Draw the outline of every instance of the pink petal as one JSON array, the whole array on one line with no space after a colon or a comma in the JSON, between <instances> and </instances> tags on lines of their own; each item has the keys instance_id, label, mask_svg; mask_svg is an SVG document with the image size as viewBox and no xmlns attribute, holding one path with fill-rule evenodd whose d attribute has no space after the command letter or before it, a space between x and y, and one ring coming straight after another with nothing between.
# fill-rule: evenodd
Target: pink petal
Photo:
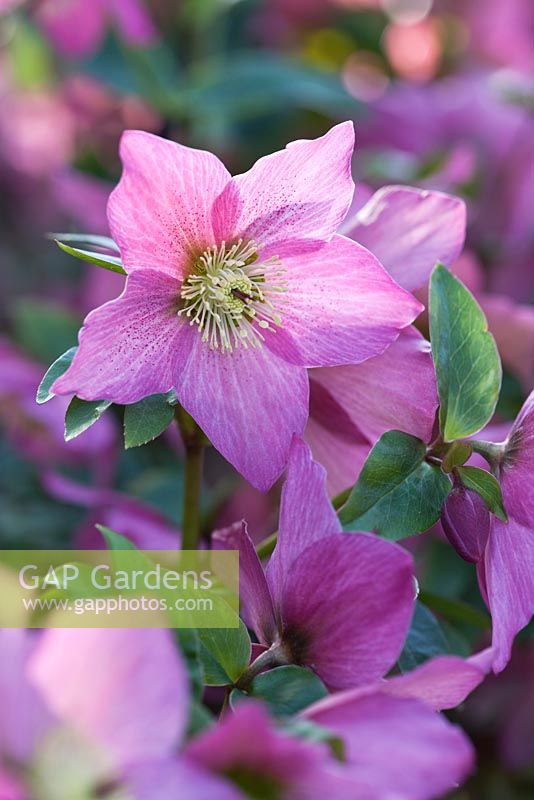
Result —
<instances>
[{"instance_id":1,"label":"pink petal","mask_svg":"<svg viewBox=\"0 0 534 800\"><path fill-rule=\"evenodd\" d=\"M474 752L463 732L420 702L410 699L393 697L377 692L323 710L311 708L306 711L306 717L327 728L343 739L348 763L344 767L345 773L353 776L361 785L360 793L353 795L368 800L431 800L460 784L472 771L474 764Z\"/></svg>"},{"instance_id":2,"label":"pink petal","mask_svg":"<svg viewBox=\"0 0 534 800\"><path fill-rule=\"evenodd\" d=\"M300 662L312 667L332 690L354 687L379 678L393 666L399 656L410 624L415 596L412 558L406 551L391 543L367 534L334 534L311 544L289 568L284 588L281 609L284 637Z\"/></svg>"},{"instance_id":3,"label":"pink petal","mask_svg":"<svg viewBox=\"0 0 534 800\"><path fill-rule=\"evenodd\" d=\"M491 666L492 652L484 651L482 661L478 656L471 659L464 659L454 656L441 656L430 660L408 673L390 678L383 685L381 690L398 697L409 697L423 701L437 711L454 708L464 701L473 690L480 685L486 676ZM491 659L485 658L489 652Z\"/></svg>"},{"instance_id":4,"label":"pink petal","mask_svg":"<svg viewBox=\"0 0 534 800\"><path fill-rule=\"evenodd\" d=\"M314 241L324 241L330 239L345 216L350 205L354 189L351 173L351 160L354 144L354 130L352 122L345 122L333 127L326 135L314 140L299 140L290 144L283 150L261 158L248 172L234 177L218 203L222 217L233 220L233 237L251 238L264 247L292 239Z\"/></svg>"},{"instance_id":5,"label":"pink petal","mask_svg":"<svg viewBox=\"0 0 534 800\"><path fill-rule=\"evenodd\" d=\"M88 56L97 50L102 42L106 26L105 13L101 0L63 0L59 2L55 0L44 0L37 6L36 13L37 21L59 52L68 56L79 57Z\"/></svg>"},{"instance_id":6,"label":"pink petal","mask_svg":"<svg viewBox=\"0 0 534 800\"><path fill-rule=\"evenodd\" d=\"M295 348L294 352L289 351L283 356L308 367L358 363L381 353L397 338L401 329L409 325L422 310L421 304L411 295L396 285L373 255L355 243L341 236L335 236L331 241L315 251L283 258L287 294L281 307L282 331L290 336ZM276 337L273 338L272 348L276 347Z\"/></svg>"},{"instance_id":7,"label":"pink petal","mask_svg":"<svg viewBox=\"0 0 534 800\"><path fill-rule=\"evenodd\" d=\"M169 800L175 798L182 800L243 800L243 794L223 777L216 776L183 758L177 758L163 761L153 761L139 762L128 768L124 775L126 785L132 792L132 800Z\"/></svg>"},{"instance_id":8,"label":"pink petal","mask_svg":"<svg viewBox=\"0 0 534 800\"><path fill-rule=\"evenodd\" d=\"M305 430L304 438L311 448L314 459L325 466L327 470L327 489L330 496L334 496L350 487L355 483L360 472L371 449L371 445L360 435L348 441L320 423L311 415ZM313 380L310 380L311 397L313 397Z\"/></svg>"},{"instance_id":9,"label":"pink petal","mask_svg":"<svg viewBox=\"0 0 534 800\"><path fill-rule=\"evenodd\" d=\"M409 187L387 186L379 190L356 216L352 227L347 235L373 252L396 281L406 289L413 290L421 287L427 283L431 271L438 260L450 267L461 252L465 237L466 211L464 202L457 198L438 192L417 189Z\"/></svg>"},{"instance_id":10,"label":"pink petal","mask_svg":"<svg viewBox=\"0 0 534 800\"><path fill-rule=\"evenodd\" d=\"M186 147L142 131L126 131L121 138L120 152L123 164L123 175L108 202L108 220L113 237L120 247L123 264L127 270L137 267L155 268L175 277L183 277L191 261L205 249L217 243L213 227L213 204L230 179L230 175L220 161L211 153Z\"/></svg>"},{"instance_id":11,"label":"pink petal","mask_svg":"<svg viewBox=\"0 0 534 800\"><path fill-rule=\"evenodd\" d=\"M398 429L418 437L426 442L430 441L438 402L435 374L431 355L430 344L413 328L407 328L385 352L358 365L313 370L310 374L311 379L324 387L368 440L373 443L385 432L392 429ZM345 486L351 485L352 474L345 481Z\"/></svg>"},{"instance_id":12,"label":"pink petal","mask_svg":"<svg viewBox=\"0 0 534 800\"><path fill-rule=\"evenodd\" d=\"M125 41L133 45L138 45L142 46L151 44L156 39L156 31L147 10L143 0L110 0L110 10L113 14L118 28Z\"/></svg>"},{"instance_id":13,"label":"pink petal","mask_svg":"<svg viewBox=\"0 0 534 800\"><path fill-rule=\"evenodd\" d=\"M129 276L124 290L120 297L91 312L86 319L79 335L80 345L70 368L53 384L53 391L59 394L76 394L85 400L108 399L118 403L132 403L148 395L168 391L176 385L189 352L191 330L176 313L176 298L179 291L179 283L166 274L152 270L136 270Z\"/></svg>"},{"instance_id":14,"label":"pink petal","mask_svg":"<svg viewBox=\"0 0 534 800\"><path fill-rule=\"evenodd\" d=\"M486 589L493 623L493 636L492 645L495 651L494 670L498 672L502 671L510 659L512 644L517 633L528 624L534 613L534 529L532 525L526 527L510 516L508 524L494 518L485 556L484 567Z\"/></svg>"},{"instance_id":15,"label":"pink petal","mask_svg":"<svg viewBox=\"0 0 534 800\"><path fill-rule=\"evenodd\" d=\"M250 775L256 774L280 781L289 786L305 778L308 772L324 759L325 753L323 746L305 742L277 732L263 704L253 701L248 701L240 704L234 713L228 715L219 723L191 741L184 754L195 763L207 769L223 773L242 770Z\"/></svg>"},{"instance_id":16,"label":"pink petal","mask_svg":"<svg viewBox=\"0 0 534 800\"><path fill-rule=\"evenodd\" d=\"M30 800L29 796L23 786L16 779L0 768L0 797L4 800Z\"/></svg>"},{"instance_id":17,"label":"pink petal","mask_svg":"<svg viewBox=\"0 0 534 800\"><path fill-rule=\"evenodd\" d=\"M292 442L285 480L281 495L279 525L277 544L267 567L267 577L275 602L281 601L283 585L301 554L312 543L341 530L341 526L329 499L326 489L324 468L313 460L309 447L295 435Z\"/></svg>"},{"instance_id":18,"label":"pink petal","mask_svg":"<svg viewBox=\"0 0 534 800\"><path fill-rule=\"evenodd\" d=\"M261 563L247 531L246 523L242 521L222 530L216 531L212 534L212 545L214 549L239 550L239 557L240 579L239 583L240 605L240 613L248 627L252 628L262 642L271 643L275 640L277 627L271 595Z\"/></svg>"},{"instance_id":19,"label":"pink petal","mask_svg":"<svg viewBox=\"0 0 534 800\"><path fill-rule=\"evenodd\" d=\"M499 295L479 295L478 300L488 321L489 330L495 337L501 357L505 366L515 375L519 378L527 391L534 385L534 309L530 306L518 304L509 298Z\"/></svg>"},{"instance_id":20,"label":"pink petal","mask_svg":"<svg viewBox=\"0 0 534 800\"><path fill-rule=\"evenodd\" d=\"M506 443L506 451L505 458L501 471L501 482L503 493L504 504L508 514L514 517L523 525L532 529L534 525L534 483L532 479L534 467L534 390L525 402L511 430Z\"/></svg>"},{"instance_id":21,"label":"pink petal","mask_svg":"<svg viewBox=\"0 0 534 800\"><path fill-rule=\"evenodd\" d=\"M31 758L40 739L56 722L44 699L30 681L28 674L28 663L38 642L38 637L23 629L0 629L0 706L2 710L0 717L0 762L4 760L26 764Z\"/></svg>"},{"instance_id":22,"label":"pink petal","mask_svg":"<svg viewBox=\"0 0 534 800\"><path fill-rule=\"evenodd\" d=\"M30 665L30 676L59 718L93 740L108 748L118 765L170 755L179 742L187 722L188 686L186 673L169 631L157 629L57 629L46 631Z\"/></svg>"},{"instance_id":23,"label":"pink petal","mask_svg":"<svg viewBox=\"0 0 534 800\"><path fill-rule=\"evenodd\" d=\"M232 465L256 488L267 491L286 466L293 433L302 434L308 414L308 378L305 370L291 365L275 356L267 347L240 349L227 353L211 350L194 329L191 356L176 388L180 402L197 422L213 444Z\"/></svg>"}]
</instances>

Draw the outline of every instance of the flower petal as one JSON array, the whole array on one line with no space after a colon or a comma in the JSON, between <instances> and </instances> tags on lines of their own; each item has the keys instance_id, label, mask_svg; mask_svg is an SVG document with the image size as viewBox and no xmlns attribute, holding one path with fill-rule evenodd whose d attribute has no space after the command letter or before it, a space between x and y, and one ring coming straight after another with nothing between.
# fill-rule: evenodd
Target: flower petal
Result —
<instances>
[{"instance_id":1,"label":"flower petal","mask_svg":"<svg viewBox=\"0 0 534 800\"><path fill-rule=\"evenodd\" d=\"M436 381L429 343L413 328L407 328L385 352L358 365L312 370L310 378L324 387L368 440L373 444L385 431L397 429L421 438L425 442L430 441L438 402ZM350 485L351 481L347 479L345 486Z\"/></svg>"},{"instance_id":2,"label":"flower petal","mask_svg":"<svg viewBox=\"0 0 534 800\"><path fill-rule=\"evenodd\" d=\"M354 185L351 175L351 159L354 146L354 130L352 122L344 122L334 127L319 139L294 141L283 150L259 159L248 172L234 177L217 204L222 218L233 219L233 236L253 239L263 247L293 239L323 241L330 239L345 216L352 200Z\"/></svg>"},{"instance_id":3,"label":"flower petal","mask_svg":"<svg viewBox=\"0 0 534 800\"><path fill-rule=\"evenodd\" d=\"M129 276L124 290L120 297L91 312L86 319L79 335L80 346L70 367L53 385L52 390L58 394L75 394L86 400L107 399L117 403L132 403L148 395L168 392L176 383L190 350L191 329L176 314L176 299L179 283L168 275L152 270L136 270Z\"/></svg>"},{"instance_id":4,"label":"flower petal","mask_svg":"<svg viewBox=\"0 0 534 800\"><path fill-rule=\"evenodd\" d=\"M68 0L59 4L53 0L44 0L35 10L37 21L59 52L68 56L81 57L89 55L98 48L104 36L106 22L104 9L101 0L94 0L88 3L83 0Z\"/></svg>"},{"instance_id":5,"label":"flower petal","mask_svg":"<svg viewBox=\"0 0 534 800\"><path fill-rule=\"evenodd\" d=\"M328 494L332 497L350 487L355 483L369 453L372 445L362 437L358 436L350 440L338 435L310 416L303 436L311 448L314 459L327 468L327 486ZM313 380L310 381L311 396L313 396Z\"/></svg>"},{"instance_id":6,"label":"flower petal","mask_svg":"<svg viewBox=\"0 0 534 800\"><path fill-rule=\"evenodd\" d=\"M396 281L410 291L421 287L427 283L431 271L438 260L450 267L461 252L465 238L466 218L465 203L458 198L439 192L396 186L386 186L377 191L370 200L357 214L347 235L373 252Z\"/></svg>"},{"instance_id":7,"label":"flower petal","mask_svg":"<svg viewBox=\"0 0 534 800\"><path fill-rule=\"evenodd\" d=\"M309 367L359 363L383 352L398 336L401 329L409 325L422 310L421 304L393 281L371 253L348 239L336 235L331 241L315 251L283 258L287 291L280 309L282 320L282 333L291 336L295 351L288 350L284 357ZM269 345L276 349L277 341L274 335Z\"/></svg>"},{"instance_id":8,"label":"flower petal","mask_svg":"<svg viewBox=\"0 0 534 800\"><path fill-rule=\"evenodd\" d=\"M30 676L60 720L71 725L81 733L108 748L119 766L139 760L165 757L171 754L181 738L187 721L188 701L187 675L171 636L166 629L52 629L45 632L29 666Z\"/></svg>"},{"instance_id":9,"label":"flower petal","mask_svg":"<svg viewBox=\"0 0 534 800\"><path fill-rule=\"evenodd\" d=\"M368 534L334 534L313 543L291 564L284 587L281 609L282 622L289 646L294 646L303 663L313 668L332 691L357 686L379 678L397 661L410 624L415 596L412 558L405 550L389 542Z\"/></svg>"},{"instance_id":10,"label":"flower petal","mask_svg":"<svg viewBox=\"0 0 534 800\"><path fill-rule=\"evenodd\" d=\"M267 567L267 577L275 602L280 601L284 584L295 563L303 551L315 541L340 531L341 526L329 499L326 489L324 468L313 460L309 447L295 435L292 442L285 481L282 489L277 544Z\"/></svg>"},{"instance_id":11,"label":"flower petal","mask_svg":"<svg viewBox=\"0 0 534 800\"><path fill-rule=\"evenodd\" d=\"M474 768L474 754L472 746L461 730L420 702L412 699L393 697L377 692L324 709L311 707L306 711L306 717L330 730L344 740L347 763L344 767L345 772L354 776L368 790L354 795L369 800L392 798L400 800L432 800L461 783Z\"/></svg>"},{"instance_id":12,"label":"flower petal","mask_svg":"<svg viewBox=\"0 0 534 800\"><path fill-rule=\"evenodd\" d=\"M524 526L534 528L534 483L532 479L534 467L534 391L532 391L523 406L511 430L506 443L506 450L504 462L501 471L501 481L504 502L507 513L514 517Z\"/></svg>"},{"instance_id":13,"label":"flower petal","mask_svg":"<svg viewBox=\"0 0 534 800\"><path fill-rule=\"evenodd\" d=\"M169 798L178 798L182 800L243 800L243 794L223 777L216 776L183 758L175 758L162 761L148 761L136 763L125 771L124 776L125 783L132 793L131 800L169 800Z\"/></svg>"},{"instance_id":14,"label":"flower petal","mask_svg":"<svg viewBox=\"0 0 534 800\"><path fill-rule=\"evenodd\" d=\"M508 524L494 518L485 556L484 568L486 589L493 623L493 636L492 645L495 651L494 671L498 672L502 671L510 659L512 644L517 633L528 624L534 613L534 526L526 527L510 516Z\"/></svg>"},{"instance_id":15,"label":"flower petal","mask_svg":"<svg viewBox=\"0 0 534 800\"><path fill-rule=\"evenodd\" d=\"M287 462L293 433L302 434L307 419L309 386L306 370L291 365L275 356L267 347L239 348L230 353L213 350L203 341L197 331L192 329L193 341L191 356L176 388L179 401L197 422L213 444L232 465L256 488L266 491L280 475Z\"/></svg>"},{"instance_id":16,"label":"flower petal","mask_svg":"<svg viewBox=\"0 0 534 800\"><path fill-rule=\"evenodd\" d=\"M199 255L204 249L217 243L213 227L213 204L228 183L231 177L222 163L211 153L186 147L142 131L126 131L121 139L120 152L123 164L123 174L120 182L111 195L108 205L108 218L112 235L119 246L124 267L128 270L137 267L155 268L175 277L182 277L191 258Z\"/></svg>"},{"instance_id":17,"label":"flower petal","mask_svg":"<svg viewBox=\"0 0 534 800\"><path fill-rule=\"evenodd\" d=\"M214 549L238 550L240 576L239 583L240 605L240 613L248 627L252 628L262 642L271 644L275 638L277 626L274 611L272 598L261 563L247 531L246 523L242 521L235 524L228 528L216 531L212 535L212 545Z\"/></svg>"},{"instance_id":18,"label":"flower petal","mask_svg":"<svg viewBox=\"0 0 534 800\"><path fill-rule=\"evenodd\" d=\"M0 662L0 706L2 710L0 717L0 762L9 761L16 763L24 763L30 760L40 739L52 725L56 722L44 699L30 681L28 674L28 664L37 643L37 638L24 629L0 629L0 651L2 655Z\"/></svg>"},{"instance_id":19,"label":"flower petal","mask_svg":"<svg viewBox=\"0 0 534 800\"><path fill-rule=\"evenodd\" d=\"M437 711L454 708L464 701L471 692L482 683L491 667L492 652L487 651L472 658L465 659L455 656L442 656L431 659L412 671L402 675L392 677L384 683L381 690L399 697L409 697L423 701ZM487 658L488 653L491 658Z\"/></svg>"},{"instance_id":20,"label":"flower petal","mask_svg":"<svg viewBox=\"0 0 534 800\"><path fill-rule=\"evenodd\" d=\"M277 731L262 703L247 701L239 704L234 713L228 715L217 725L211 728L190 742L185 751L185 755L195 763L210 770L225 773L241 770L250 775L264 776L287 786L291 786L306 778L307 773L325 759L326 748L320 745L302 741Z\"/></svg>"}]
</instances>

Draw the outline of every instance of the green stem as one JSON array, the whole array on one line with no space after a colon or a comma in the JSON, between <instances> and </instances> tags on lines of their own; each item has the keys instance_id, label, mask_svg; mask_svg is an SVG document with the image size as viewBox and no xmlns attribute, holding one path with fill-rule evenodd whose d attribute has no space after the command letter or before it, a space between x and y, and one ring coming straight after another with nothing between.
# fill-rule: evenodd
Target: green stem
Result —
<instances>
[{"instance_id":1,"label":"green stem","mask_svg":"<svg viewBox=\"0 0 534 800\"><path fill-rule=\"evenodd\" d=\"M200 534L200 502L205 442L205 436L189 414L182 407L177 407L175 415L180 429L186 452L185 463L185 477L182 527L182 550L197 549Z\"/></svg>"},{"instance_id":2,"label":"green stem","mask_svg":"<svg viewBox=\"0 0 534 800\"><path fill-rule=\"evenodd\" d=\"M505 446L504 443L495 443L478 440L470 440L474 451L483 457L488 463L493 470L498 470L500 466L505 450Z\"/></svg>"},{"instance_id":3,"label":"green stem","mask_svg":"<svg viewBox=\"0 0 534 800\"><path fill-rule=\"evenodd\" d=\"M259 655L256 659L243 673L236 683L236 687L243 691L247 691L255 677L265 670L271 668L288 664L289 662L282 648L279 643L275 643L270 648Z\"/></svg>"},{"instance_id":4,"label":"green stem","mask_svg":"<svg viewBox=\"0 0 534 800\"><path fill-rule=\"evenodd\" d=\"M262 560L270 556L274 550L277 542L278 532L275 532L260 542L256 548L258 556ZM335 510L339 511L346 502L352 489L350 488L343 491L334 497L331 502Z\"/></svg>"}]
</instances>

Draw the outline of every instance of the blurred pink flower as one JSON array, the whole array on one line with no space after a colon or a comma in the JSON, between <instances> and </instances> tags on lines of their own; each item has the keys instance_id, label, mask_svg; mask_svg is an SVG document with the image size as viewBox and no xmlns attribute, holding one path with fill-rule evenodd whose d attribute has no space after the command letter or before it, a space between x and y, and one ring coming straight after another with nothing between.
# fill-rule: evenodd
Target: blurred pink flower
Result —
<instances>
[{"instance_id":1,"label":"blurred pink flower","mask_svg":"<svg viewBox=\"0 0 534 800\"><path fill-rule=\"evenodd\" d=\"M116 432L112 419L108 416L103 417L82 436L66 443L64 439L64 423L65 413L70 401L70 397L59 397L43 405L35 403L35 395L43 374L43 367L20 352L9 341L0 339L0 421L9 437L26 458L36 462L41 467L51 467L56 464L70 465L83 464L89 465L103 482L109 477L108 473L113 471L115 460Z\"/></svg>"},{"instance_id":2,"label":"blurred pink flower","mask_svg":"<svg viewBox=\"0 0 534 800\"><path fill-rule=\"evenodd\" d=\"M420 304L393 282L373 255L359 245L335 233L350 204L353 192L350 163L354 141L353 124L342 123L317 140L301 140L259 161L248 173L232 178L216 156L139 132L127 132L122 139L123 176L108 205L111 230L129 275L122 297L90 313L80 333L80 347L69 370L55 383L52 391L125 403L174 388L179 400L222 454L258 489L269 489L285 466L293 433L302 433L308 413L308 367L358 363L384 351L421 310Z\"/></svg>"},{"instance_id":3,"label":"blurred pink flower","mask_svg":"<svg viewBox=\"0 0 534 800\"><path fill-rule=\"evenodd\" d=\"M95 52L102 44L108 24L114 24L123 40L134 46L146 46L152 43L156 37L156 31L143 0L39 0L35 13L36 19L58 51L67 56L76 57L85 57Z\"/></svg>"},{"instance_id":4,"label":"blurred pink flower","mask_svg":"<svg viewBox=\"0 0 534 800\"><path fill-rule=\"evenodd\" d=\"M281 501L277 543L265 573L243 522L213 534L213 547L240 550L240 590L243 616L262 644L270 645L277 663L295 663L311 667L332 690L361 685L379 678L393 666L402 648L412 614L415 595L411 556L399 547L372 535L362 534L344 534L326 492L324 468L313 461L308 447L295 437L292 446ZM379 594L375 589L377 582L382 587ZM359 608L358 616L354 616L354 607Z\"/></svg>"}]
</instances>

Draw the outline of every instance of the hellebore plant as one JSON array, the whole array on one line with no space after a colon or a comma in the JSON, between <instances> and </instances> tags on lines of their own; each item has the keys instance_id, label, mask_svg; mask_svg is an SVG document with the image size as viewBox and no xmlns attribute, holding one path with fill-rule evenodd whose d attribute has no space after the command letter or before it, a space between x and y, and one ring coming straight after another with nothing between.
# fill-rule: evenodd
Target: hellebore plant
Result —
<instances>
[{"instance_id":1,"label":"hellebore plant","mask_svg":"<svg viewBox=\"0 0 534 800\"><path fill-rule=\"evenodd\" d=\"M75 796L116 800L164 800L177 795L183 800L242 800L250 796L291 800L311 800L324 793L341 799L357 797L387 800L393 791L404 800L429 800L461 782L473 768L472 748L462 732L435 713L436 699L429 701L428 674L391 692L369 687L357 696L347 692L309 707L294 730L279 719L277 724L258 701L243 701L234 712L191 738L186 732L190 702L185 665L168 632L157 630L68 630L46 631L35 636L23 631L0 631L3 654L0 688L3 712L0 729L0 787L5 800L70 800ZM392 761L389 747L383 748L384 735L398 750L398 760ZM323 735L323 741L298 738L300 730ZM338 755L333 754L329 740L338 742Z\"/></svg>"},{"instance_id":2,"label":"hellebore plant","mask_svg":"<svg viewBox=\"0 0 534 800\"><path fill-rule=\"evenodd\" d=\"M131 404L149 395L174 391L179 402L214 445L252 484L264 490L270 487L286 465L292 434L302 435L308 414L308 368L359 363L383 352L422 310L420 304L389 277L376 258L366 249L335 232L350 207L354 186L349 172L354 140L352 123L342 123L317 140L292 142L285 150L259 160L249 172L232 178L217 157L140 132L126 132L121 142L124 175L108 202L109 225L129 278L122 296L89 314L80 334L80 345L70 367L51 387L54 394L75 394L81 399Z\"/></svg>"}]
</instances>

